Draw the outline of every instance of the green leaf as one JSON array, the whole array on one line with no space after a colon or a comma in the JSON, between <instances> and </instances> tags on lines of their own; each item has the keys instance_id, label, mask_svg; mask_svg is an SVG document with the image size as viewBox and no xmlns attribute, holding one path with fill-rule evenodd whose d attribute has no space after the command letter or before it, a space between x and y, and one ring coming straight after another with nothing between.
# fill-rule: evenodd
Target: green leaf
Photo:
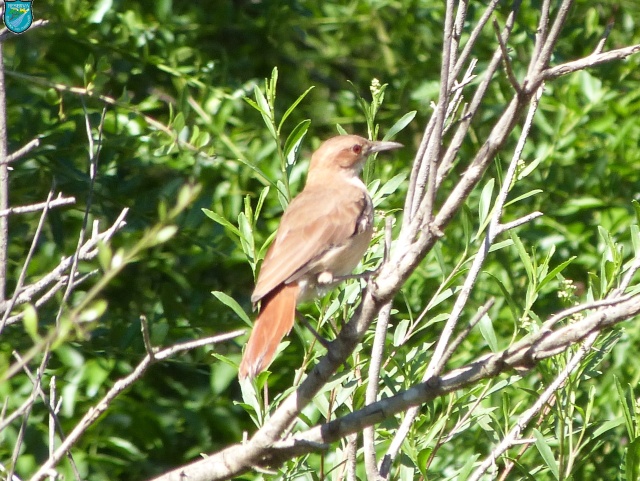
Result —
<instances>
[{"instance_id":1,"label":"green leaf","mask_svg":"<svg viewBox=\"0 0 640 481\"><path fill-rule=\"evenodd\" d=\"M631 202L634 209L636 220L636 222L640 223L640 202L639 202L636 200L632 200Z\"/></svg>"},{"instance_id":2,"label":"green leaf","mask_svg":"<svg viewBox=\"0 0 640 481\"><path fill-rule=\"evenodd\" d=\"M179 134L183 129L185 126L185 121L184 116L181 112L176 115L176 116L173 121L172 126L175 132Z\"/></svg>"},{"instance_id":3,"label":"green leaf","mask_svg":"<svg viewBox=\"0 0 640 481\"><path fill-rule=\"evenodd\" d=\"M374 191L373 189L370 190L374 207L376 207L383 201L385 197L395 192L401 184L405 181L408 173L404 172L396 175L384 184L382 186L380 189Z\"/></svg>"},{"instance_id":4,"label":"green leaf","mask_svg":"<svg viewBox=\"0 0 640 481\"><path fill-rule=\"evenodd\" d=\"M638 257L640 254L640 229L637 224L633 224L630 226L632 246L633 246L634 257Z\"/></svg>"},{"instance_id":5,"label":"green leaf","mask_svg":"<svg viewBox=\"0 0 640 481\"><path fill-rule=\"evenodd\" d=\"M255 223L259 217L262 210L263 205L270 189L268 185L262 189L262 190L259 196L254 215L254 225L256 224Z\"/></svg>"},{"instance_id":6,"label":"green leaf","mask_svg":"<svg viewBox=\"0 0 640 481\"><path fill-rule=\"evenodd\" d=\"M577 256L573 256L568 259L550 271L542 280L539 284L538 289L542 289L547 283L556 278L556 276L566 268L570 264L577 258Z\"/></svg>"},{"instance_id":7,"label":"green leaf","mask_svg":"<svg viewBox=\"0 0 640 481\"><path fill-rule=\"evenodd\" d=\"M508 202L505 203L505 207L507 207L520 201L538 194L544 192L543 190L539 189L534 189L513 199Z\"/></svg>"},{"instance_id":8,"label":"green leaf","mask_svg":"<svg viewBox=\"0 0 640 481\"><path fill-rule=\"evenodd\" d=\"M302 140L306 134L311 123L311 120L303 120L294 128L290 135L286 139L283 152L289 166L295 164L295 155Z\"/></svg>"},{"instance_id":9,"label":"green leaf","mask_svg":"<svg viewBox=\"0 0 640 481\"><path fill-rule=\"evenodd\" d=\"M278 180L276 184L278 197L279 200L283 210L288 206L289 200L288 195L288 191L285 185L282 181L283 180Z\"/></svg>"},{"instance_id":10,"label":"green leaf","mask_svg":"<svg viewBox=\"0 0 640 481\"><path fill-rule=\"evenodd\" d=\"M161 244L166 242L177 233L178 227L174 225L169 225L171 226L166 226L161 229L156 235L154 241L157 244Z\"/></svg>"},{"instance_id":11,"label":"green leaf","mask_svg":"<svg viewBox=\"0 0 640 481\"><path fill-rule=\"evenodd\" d=\"M246 256L250 261L255 261L255 249L253 233L251 225L243 211L238 216L238 223L241 235L240 237L241 245Z\"/></svg>"},{"instance_id":12,"label":"green leaf","mask_svg":"<svg viewBox=\"0 0 640 481\"><path fill-rule=\"evenodd\" d=\"M478 324L481 333L483 337L487 343L490 349L494 352L498 352L498 343L496 334L490 317L485 314L480 320Z\"/></svg>"},{"instance_id":13,"label":"green leaf","mask_svg":"<svg viewBox=\"0 0 640 481\"><path fill-rule=\"evenodd\" d=\"M241 236L240 232L237 227L230 222L225 218L215 212L205 208L201 209L205 215L224 227L231 231L236 237L240 238Z\"/></svg>"},{"instance_id":14,"label":"green leaf","mask_svg":"<svg viewBox=\"0 0 640 481\"><path fill-rule=\"evenodd\" d=\"M637 438L630 442L626 449L625 458L625 468L626 478L628 481L640 479L640 438Z\"/></svg>"},{"instance_id":15,"label":"green leaf","mask_svg":"<svg viewBox=\"0 0 640 481\"><path fill-rule=\"evenodd\" d=\"M506 300L511 312L512 316L516 319L520 317L521 313L520 308L520 304L513 298L511 290L507 288L504 284L501 279L491 273L487 274L494 279L500 289L505 300Z\"/></svg>"},{"instance_id":16,"label":"green leaf","mask_svg":"<svg viewBox=\"0 0 640 481\"><path fill-rule=\"evenodd\" d=\"M513 241L519 256L527 273L530 282L535 282L535 274L533 264L531 258L527 252L524 246L517 235L512 231L510 231L510 236Z\"/></svg>"},{"instance_id":17,"label":"green leaf","mask_svg":"<svg viewBox=\"0 0 640 481\"><path fill-rule=\"evenodd\" d=\"M614 375L614 380L619 399L622 406L624 418L628 435L630 439L634 439L636 436L636 429L635 429L632 415L633 409L632 401L629 400L622 386L618 377Z\"/></svg>"},{"instance_id":18,"label":"green leaf","mask_svg":"<svg viewBox=\"0 0 640 481\"><path fill-rule=\"evenodd\" d=\"M254 95L257 102L248 102L259 111L263 119L263 122L270 132L273 138L277 140L278 136L273 124L273 114L268 103L266 98L262 92L256 84L254 87Z\"/></svg>"},{"instance_id":19,"label":"green leaf","mask_svg":"<svg viewBox=\"0 0 640 481\"><path fill-rule=\"evenodd\" d=\"M270 81L265 81L266 87L266 91L271 111L274 111L276 97L276 93L278 78L278 67L273 67Z\"/></svg>"},{"instance_id":20,"label":"green leaf","mask_svg":"<svg viewBox=\"0 0 640 481\"><path fill-rule=\"evenodd\" d=\"M94 5L92 12L88 19L88 23L101 23L104 15L112 9L113 0L97 0Z\"/></svg>"},{"instance_id":21,"label":"green leaf","mask_svg":"<svg viewBox=\"0 0 640 481\"><path fill-rule=\"evenodd\" d=\"M533 172L538 166L541 162L543 160L545 160L545 157L540 157L536 158L525 167L522 171L518 173L517 177L517 181L525 178Z\"/></svg>"},{"instance_id":22,"label":"green leaf","mask_svg":"<svg viewBox=\"0 0 640 481\"><path fill-rule=\"evenodd\" d=\"M411 111L404 115L389 129L387 133L383 138L383 140L388 140L393 138L401 131L415 118L417 111Z\"/></svg>"},{"instance_id":23,"label":"green leaf","mask_svg":"<svg viewBox=\"0 0 640 481\"><path fill-rule=\"evenodd\" d=\"M22 321L26 332L32 340L32 341L36 342L40 340L40 336L38 333L38 316L37 311L32 304L26 304L23 310L23 316Z\"/></svg>"},{"instance_id":24,"label":"green leaf","mask_svg":"<svg viewBox=\"0 0 640 481\"><path fill-rule=\"evenodd\" d=\"M465 481L470 475L475 463L479 456L479 454L475 454L470 456L469 456L463 467L460 470L456 479L456 481Z\"/></svg>"},{"instance_id":25,"label":"green leaf","mask_svg":"<svg viewBox=\"0 0 640 481\"><path fill-rule=\"evenodd\" d=\"M111 247L104 242L99 241L97 246L98 248L98 260L103 271L107 271L110 268L112 260L112 255L113 255Z\"/></svg>"},{"instance_id":26,"label":"green leaf","mask_svg":"<svg viewBox=\"0 0 640 481\"><path fill-rule=\"evenodd\" d=\"M249 326L252 326L252 323L246 313L237 302L235 299L220 291L212 291L211 293L221 302L228 307L241 319Z\"/></svg>"},{"instance_id":27,"label":"green leaf","mask_svg":"<svg viewBox=\"0 0 640 481\"><path fill-rule=\"evenodd\" d=\"M278 127L278 133L280 133L283 125L285 121L297 106L307 95L315 86L310 86L304 93L300 95L286 111L283 115Z\"/></svg>"},{"instance_id":28,"label":"green leaf","mask_svg":"<svg viewBox=\"0 0 640 481\"><path fill-rule=\"evenodd\" d=\"M243 407L251 416L257 426L261 426L263 422L262 404L261 404L258 392L254 383L257 380L252 380L248 378L240 379L240 384L243 402L244 403L236 403Z\"/></svg>"},{"instance_id":29,"label":"green leaf","mask_svg":"<svg viewBox=\"0 0 640 481\"><path fill-rule=\"evenodd\" d=\"M398 347L404 343L406 339L406 334L408 330L409 324L410 323L409 319L402 319L398 324L394 332L393 343L394 347Z\"/></svg>"},{"instance_id":30,"label":"green leaf","mask_svg":"<svg viewBox=\"0 0 640 481\"><path fill-rule=\"evenodd\" d=\"M493 188L494 190L495 179L491 178L485 185L482 190L479 203L479 213L480 229L479 229L476 237L479 237L486 227L489 221L488 217L491 210L492 204Z\"/></svg>"},{"instance_id":31,"label":"green leaf","mask_svg":"<svg viewBox=\"0 0 640 481\"><path fill-rule=\"evenodd\" d=\"M100 318L107 308L107 302L104 300L98 300L93 302L90 306L82 311L79 316L79 322L93 322Z\"/></svg>"},{"instance_id":32,"label":"green leaf","mask_svg":"<svg viewBox=\"0 0 640 481\"><path fill-rule=\"evenodd\" d=\"M533 429L533 432L536 439L535 444L542 457L552 473L556 479L559 479L559 468L552 451L544 437L540 431L536 429Z\"/></svg>"}]
</instances>

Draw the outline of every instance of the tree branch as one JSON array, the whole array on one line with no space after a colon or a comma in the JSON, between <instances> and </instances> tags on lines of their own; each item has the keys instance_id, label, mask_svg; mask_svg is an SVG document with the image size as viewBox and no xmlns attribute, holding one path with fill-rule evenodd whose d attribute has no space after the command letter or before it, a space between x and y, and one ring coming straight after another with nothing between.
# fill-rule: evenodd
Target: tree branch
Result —
<instances>
[{"instance_id":1,"label":"tree branch","mask_svg":"<svg viewBox=\"0 0 640 481\"><path fill-rule=\"evenodd\" d=\"M117 397L134 383L141 378L151 365L185 351L212 344L220 343L244 334L244 330L233 331L233 332L182 343L160 350L153 355L148 353L129 375L115 382L113 386L97 404L90 409L55 451L30 479L30 481L39 481L47 477L49 473L84 433L108 408L113 401Z\"/></svg>"}]
</instances>

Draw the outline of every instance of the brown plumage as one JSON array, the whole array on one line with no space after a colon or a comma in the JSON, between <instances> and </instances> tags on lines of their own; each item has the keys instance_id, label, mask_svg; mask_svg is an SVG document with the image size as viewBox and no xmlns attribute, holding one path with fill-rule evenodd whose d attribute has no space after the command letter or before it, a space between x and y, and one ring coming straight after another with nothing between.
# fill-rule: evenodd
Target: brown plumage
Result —
<instances>
[{"instance_id":1,"label":"brown plumage","mask_svg":"<svg viewBox=\"0 0 640 481\"><path fill-rule=\"evenodd\" d=\"M270 365L280 340L290 331L293 325L297 303L314 297L335 285L334 278L350 274L365 253L373 233L373 206L365 185L358 177L369 154L399 148L401 144L394 142L374 142L352 134L332 138L323 143L312 157L306 184L302 192L289 204L283 216L275 238L264 259L252 297L254 303L261 301L261 308L240 364L239 374L241 378L254 377Z\"/></svg>"}]
</instances>

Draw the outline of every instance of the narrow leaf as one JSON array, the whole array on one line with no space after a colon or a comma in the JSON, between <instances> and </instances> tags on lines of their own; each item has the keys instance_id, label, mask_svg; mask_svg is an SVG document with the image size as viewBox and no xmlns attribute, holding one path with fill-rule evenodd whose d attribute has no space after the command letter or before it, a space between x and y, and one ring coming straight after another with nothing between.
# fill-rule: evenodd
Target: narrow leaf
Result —
<instances>
[{"instance_id":1,"label":"narrow leaf","mask_svg":"<svg viewBox=\"0 0 640 481\"><path fill-rule=\"evenodd\" d=\"M215 212L208 209L203 208L202 210L205 215L213 220L217 223L230 230L236 237L240 238L241 236L240 232L236 226L235 226L225 218Z\"/></svg>"},{"instance_id":2,"label":"narrow leaf","mask_svg":"<svg viewBox=\"0 0 640 481\"><path fill-rule=\"evenodd\" d=\"M480 331L483 337L487 343L490 349L494 352L498 352L498 345L497 338L491 319L488 315L484 315L481 319L478 324Z\"/></svg>"},{"instance_id":3,"label":"narrow leaf","mask_svg":"<svg viewBox=\"0 0 640 481\"><path fill-rule=\"evenodd\" d=\"M552 473L556 479L559 479L559 469L556 461L553 455L552 451L541 432L537 429L533 429L533 432L536 439L535 444L542 457Z\"/></svg>"},{"instance_id":4,"label":"narrow leaf","mask_svg":"<svg viewBox=\"0 0 640 481\"><path fill-rule=\"evenodd\" d=\"M235 299L220 291L212 291L212 294L221 302L228 307L241 319L249 326L252 326L252 323L246 313L237 302Z\"/></svg>"},{"instance_id":5,"label":"narrow leaf","mask_svg":"<svg viewBox=\"0 0 640 481\"><path fill-rule=\"evenodd\" d=\"M314 87L315 86L310 86L304 93L300 95L286 111L283 115L278 127L278 132L280 132L283 124L288 117L293 111L297 106L307 95Z\"/></svg>"},{"instance_id":6,"label":"narrow leaf","mask_svg":"<svg viewBox=\"0 0 640 481\"><path fill-rule=\"evenodd\" d=\"M26 304L26 305L23 311L23 319L22 319L25 330L31 339L35 342L41 339L38 333L38 317L37 312L35 308L32 304Z\"/></svg>"},{"instance_id":7,"label":"narrow leaf","mask_svg":"<svg viewBox=\"0 0 640 481\"><path fill-rule=\"evenodd\" d=\"M480 224L484 226L486 220L491 208L492 202L492 197L495 179L491 178L486 184L483 188L480 198L479 207L479 216Z\"/></svg>"},{"instance_id":8,"label":"narrow leaf","mask_svg":"<svg viewBox=\"0 0 640 481\"><path fill-rule=\"evenodd\" d=\"M287 138L285 142L284 149L284 155L287 160L287 165L293 165L295 161L295 154L302 140L306 134L311 123L311 121L307 119L302 121L295 127L291 133Z\"/></svg>"},{"instance_id":9,"label":"narrow leaf","mask_svg":"<svg viewBox=\"0 0 640 481\"><path fill-rule=\"evenodd\" d=\"M415 118L417 111L414 110L409 112L401 117L388 131L386 135L383 138L383 140L388 140L393 138L401 131Z\"/></svg>"},{"instance_id":10,"label":"narrow leaf","mask_svg":"<svg viewBox=\"0 0 640 481\"><path fill-rule=\"evenodd\" d=\"M540 289L546 285L547 283L556 278L557 274L561 272L570 264L577 258L577 256L573 256L553 269L546 275L540 283L538 288Z\"/></svg>"}]
</instances>

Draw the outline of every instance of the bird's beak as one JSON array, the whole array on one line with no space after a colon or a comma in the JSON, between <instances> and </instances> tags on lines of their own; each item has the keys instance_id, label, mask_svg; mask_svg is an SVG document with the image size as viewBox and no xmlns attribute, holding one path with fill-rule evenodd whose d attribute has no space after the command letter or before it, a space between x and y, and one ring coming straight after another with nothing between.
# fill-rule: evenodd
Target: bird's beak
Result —
<instances>
[{"instance_id":1,"label":"bird's beak","mask_svg":"<svg viewBox=\"0 0 640 481\"><path fill-rule=\"evenodd\" d=\"M373 153L397 149L403 147L403 144L397 142L387 141L372 141L367 153L369 154Z\"/></svg>"}]
</instances>

